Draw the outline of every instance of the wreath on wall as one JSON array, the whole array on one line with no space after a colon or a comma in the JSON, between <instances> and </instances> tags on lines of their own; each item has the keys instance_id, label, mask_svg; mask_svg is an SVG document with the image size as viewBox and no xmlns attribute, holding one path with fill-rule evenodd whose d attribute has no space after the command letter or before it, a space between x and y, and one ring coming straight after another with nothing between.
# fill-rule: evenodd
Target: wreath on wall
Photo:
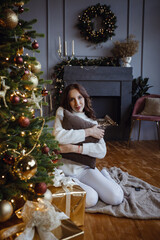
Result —
<instances>
[{"instance_id":1,"label":"wreath on wall","mask_svg":"<svg viewBox=\"0 0 160 240\"><path fill-rule=\"evenodd\" d=\"M80 33L86 40L95 44L105 42L109 39L113 39L111 37L115 35L114 31L117 27L116 25L117 19L113 12L110 10L110 6L104 5L100 5L99 3L96 5L92 5L82 12L82 14L79 18L77 26L80 30Z\"/></svg>"},{"instance_id":2,"label":"wreath on wall","mask_svg":"<svg viewBox=\"0 0 160 240\"><path fill-rule=\"evenodd\" d=\"M66 84L63 78L64 71L64 67L67 66L79 66L82 68L84 68L88 66L113 66L115 67L120 66L119 61L117 58L111 57L106 57L94 59L88 59L87 57L83 59L82 58L80 59L76 58L72 59L69 57L68 58L55 65L53 69L52 80L53 78L54 92L54 105L53 109L54 113L55 113L57 109L60 105L60 102L63 91L66 85Z\"/></svg>"}]
</instances>

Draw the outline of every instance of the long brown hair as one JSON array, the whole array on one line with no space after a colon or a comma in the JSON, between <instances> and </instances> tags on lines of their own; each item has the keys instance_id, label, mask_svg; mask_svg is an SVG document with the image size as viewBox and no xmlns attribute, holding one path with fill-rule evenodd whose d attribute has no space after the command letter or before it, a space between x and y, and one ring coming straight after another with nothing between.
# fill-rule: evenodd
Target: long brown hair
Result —
<instances>
[{"instance_id":1,"label":"long brown hair","mask_svg":"<svg viewBox=\"0 0 160 240\"><path fill-rule=\"evenodd\" d=\"M84 98L85 102L84 111L87 116L88 117L94 120L96 119L94 111L92 107L91 99L90 98L87 92L84 87L76 83L72 84L71 84L66 87L63 93L61 103L60 105L65 109L69 110L71 113L72 109L70 105L69 94L69 93L71 90L76 89Z\"/></svg>"}]
</instances>

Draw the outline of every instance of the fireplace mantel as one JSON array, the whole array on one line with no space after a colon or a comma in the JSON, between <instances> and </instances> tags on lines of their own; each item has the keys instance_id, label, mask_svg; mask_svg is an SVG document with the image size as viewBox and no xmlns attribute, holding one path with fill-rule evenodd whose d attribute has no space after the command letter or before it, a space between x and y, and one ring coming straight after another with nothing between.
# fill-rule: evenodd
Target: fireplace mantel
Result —
<instances>
[{"instance_id":1,"label":"fireplace mantel","mask_svg":"<svg viewBox=\"0 0 160 240\"><path fill-rule=\"evenodd\" d=\"M64 66L64 74L63 78L67 85L71 83L75 83L76 82L84 86L91 97L117 97L119 103L120 109L113 109L113 111L120 111L120 119L118 127L110 127L106 130L106 134L105 139L108 140L127 140L129 136L129 127L130 127L128 122L130 114L132 97L132 82L133 78L132 73L132 68L120 67L116 67L94 66ZM98 106L99 109L102 105L104 109L104 100ZM105 114L108 114L106 109ZM96 113L96 108L95 111ZM107 133L108 130L108 135Z\"/></svg>"}]
</instances>

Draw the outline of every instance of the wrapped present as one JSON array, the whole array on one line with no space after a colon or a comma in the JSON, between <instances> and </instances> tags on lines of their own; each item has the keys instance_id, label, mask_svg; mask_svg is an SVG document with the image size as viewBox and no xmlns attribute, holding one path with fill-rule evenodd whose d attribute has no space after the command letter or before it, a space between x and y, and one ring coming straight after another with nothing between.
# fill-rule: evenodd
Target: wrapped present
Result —
<instances>
[{"instance_id":1,"label":"wrapped present","mask_svg":"<svg viewBox=\"0 0 160 240\"><path fill-rule=\"evenodd\" d=\"M52 203L56 206L70 218L77 226L81 226L84 225L85 204L86 196L86 192L78 185L69 177L65 177L65 176L62 170L58 169L57 168L54 172L53 186L48 186L48 188L52 193L53 198Z\"/></svg>"},{"instance_id":2,"label":"wrapped present","mask_svg":"<svg viewBox=\"0 0 160 240\"><path fill-rule=\"evenodd\" d=\"M81 226L84 225L85 204L86 194L86 193L81 187L77 185L74 185L70 187L63 186L59 187L50 186L48 187L49 189L52 193L53 198L52 203L53 204L56 206L68 216L77 226Z\"/></svg>"},{"instance_id":3,"label":"wrapped present","mask_svg":"<svg viewBox=\"0 0 160 240\"><path fill-rule=\"evenodd\" d=\"M50 202L43 200L38 201L40 202L35 202L27 201L21 211L17 212L17 216L21 218L15 218L5 223L6 227L0 226L0 239L3 240L25 240L23 239L30 240L51 240L49 239L57 240L59 239L64 240L71 239L78 240L83 239L84 233L81 229L76 226L64 213L57 210L54 206L50 204Z\"/></svg>"}]
</instances>

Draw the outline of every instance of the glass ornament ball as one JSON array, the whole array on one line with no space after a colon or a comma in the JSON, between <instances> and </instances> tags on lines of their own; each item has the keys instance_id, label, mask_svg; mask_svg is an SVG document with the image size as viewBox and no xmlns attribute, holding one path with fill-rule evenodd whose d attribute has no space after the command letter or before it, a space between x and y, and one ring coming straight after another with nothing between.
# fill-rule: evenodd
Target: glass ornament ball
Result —
<instances>
[{"instance_id":1,"label":"glass ornament ball","mask_svg":"<svg viewBox=\"0 0 160 240\"><path fill-rule=\"evenodd\" d=\"M47 187L46 183L42 182L40 183L36 183L35 188L35 192L40 195L42 195L47 191Z\"/></svg>"},{"instance_id":2,"label":"glass ornament ball","mask_svg":"<svg viewBox=\"0 0 160 240\"><path fill-rule=\"evenodd\" d=\"M4 19L2 19L4 22L6 27L10 29L13 29L17 26L18 22L18 18L16 14L13 10L9 9L5 9L4 12Z\"/></svg>"},{"instance_id":3,"label":"glass ornament ball","mask_svg":"<svg viewBox=\"0 0 160 240\"><path fill-rule=\"evenodd\" d=\"M32 73L28 74L24 74L22 78L22 79L31 83L32 84L25 84L25 86L24 87L28 90L30 90L28 91L32 90L38 86L38 80L37 76Z\"/></svg>"},{"instance_id":4,"label":"glass ornament ball","mask_svg":"<svg viewBox=\"0 0 160 240\"><path fill-rule=\"evenodd\" d=\"M38 49L39 47L39 45L37 41L35 40L32 44L32 48L34 49Z\"/></svg>"},{"instance_id":5,"label":"glass ornament ball","mask_svg":"<svg viewBox=\"0 0 160 240\"><path fill-rule=\"evenodd\" d=\"M17 56L15 59L16 64L23 64L23 57L21 56Z\"/></svg>"},{"instance_id":6,"label":"glass ornament ball","mask_svg":"<svg viewBox=\"0 0 160 240\"><path fill-rule=\"evenodd\" d=\"M35 61L35 62L31 64L31 71L34 73L39 73L41 70L41 63L39 61Z\"/></svg>"},{"instance_id":7,"label":"glass ornament ball","mask_svg":"<svg viewBox=\"0 0 160 240\"><path fill-rule=\"evenodd\" d=\"M12 95L10 98L11 103L14 104L18 104L20 101L20 97L17 95Z\"/></svg>"},{"instance_id":8,"label":"glass ornament ball","mask_svg":"<svg viewBox=\"0 0 160 240\"><path fill-rule=\"evenodd\" d=\"M42 153L44 154L48 154L49 150L50 151L49 147L45 146L42 148Z\"/></svg>"},{"instance_id":9,"label":"glass ornament ball","mask_svg":"<svg viewBox=\"0 0 160 240\"><path fill-rule=\"evenodd\" d=\"M29 118L28 118L24 116L20 116L18 120L19 125L22 127L24 127L24 128L29 126L30 125L30 121Z\"/></svg>"},{"instance_id":10,"label":"glass ornament ball","mask_svg":"<svg viewBox=\"0 0 160 240\"><path fill-rule=\"evenodd\" d=\"M22 156L18 161L17 168L16 173L17 171L18 177L22 180L27 180L29 179L35 175L37 171L37 161L30 155L25 155L27 156Z\"/></svg>"},{"instance_id":11,"label":"glass ornament ball","mask_svg":"<svg viewBox=\"0 0 160 240\"><path fill-rule=\"evenodd\" d=\"M20 14L24 12L24 8L21 6L19 6L18 11Z\"/></svg>"},{"instance_id":12,"label":"glass ornament ball","mask_svg":"<svg viewBox=\"0 0 160 240\"><path fill-rule=\"evenodd\" d=\"M1 201L0 202L0 222L4 222L8 220L12 216L13 212L13 208L12 204L8 201L7 200L3 200Z\"/></svg>"}]
</instances>

